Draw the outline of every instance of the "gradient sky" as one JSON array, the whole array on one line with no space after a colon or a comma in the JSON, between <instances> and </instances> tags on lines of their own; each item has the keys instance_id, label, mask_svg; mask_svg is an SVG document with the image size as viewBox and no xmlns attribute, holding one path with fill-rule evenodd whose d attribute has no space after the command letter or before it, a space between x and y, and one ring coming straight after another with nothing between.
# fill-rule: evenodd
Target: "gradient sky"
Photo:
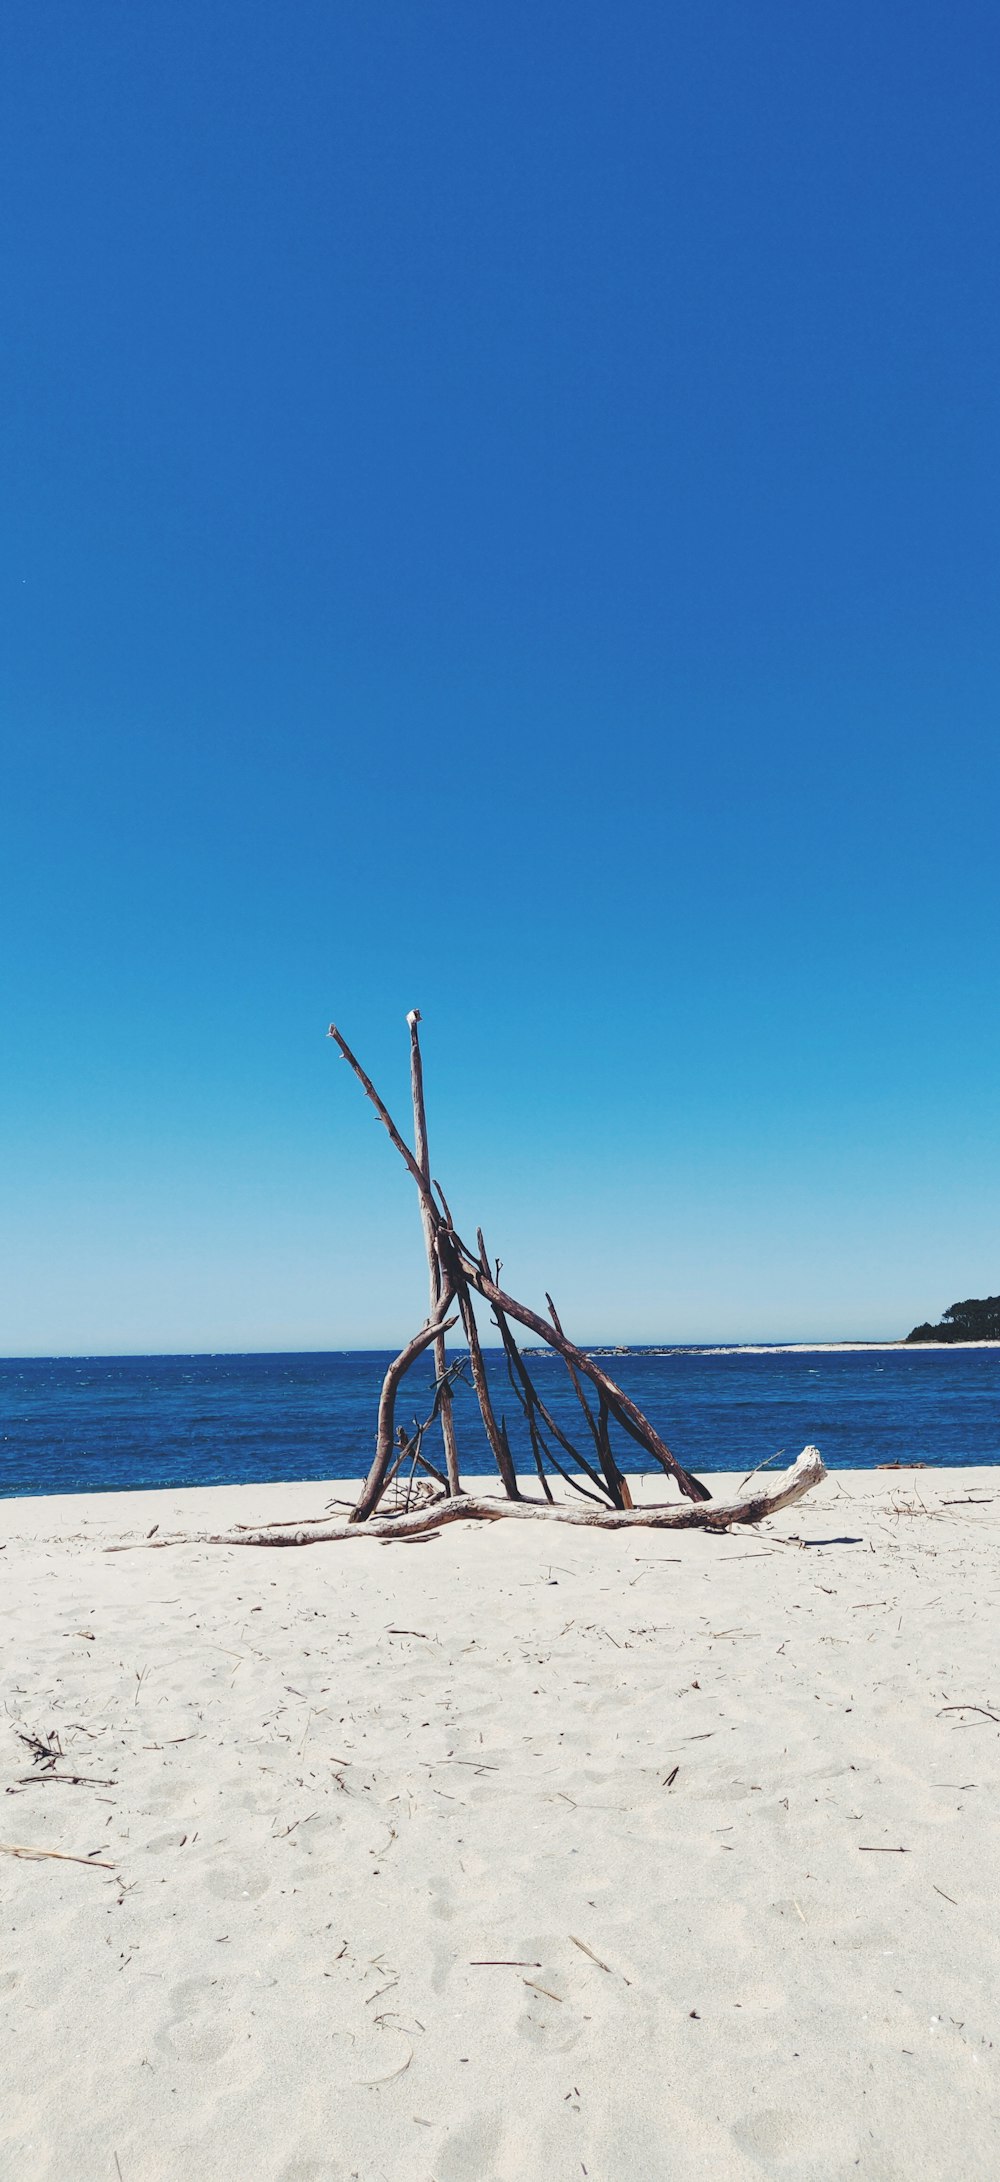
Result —
<instances>
[{"instance_id":1,"label":"gradient sky","mask_svg":"<svg viewBox=\"0 0 1000 2182\"><path fill-rule=\"evenodd\" d=\"M0 192L3 226L0 884L3 894L0 1349L7 1354L390 1345L421 1322L426 1296L419 1222L407 1178L324 1031L333 1016L405 1120L408 1007L423 1009L433 1162L465 1228L481 1220L511 1284L588 1340L892 1337L959 1297L1000 1288L997 1139L1000 19L994 2L594 0L460 7L437 0L170 0L170 6L10 0L0 31Z\"/></svg>"}]
</instances>

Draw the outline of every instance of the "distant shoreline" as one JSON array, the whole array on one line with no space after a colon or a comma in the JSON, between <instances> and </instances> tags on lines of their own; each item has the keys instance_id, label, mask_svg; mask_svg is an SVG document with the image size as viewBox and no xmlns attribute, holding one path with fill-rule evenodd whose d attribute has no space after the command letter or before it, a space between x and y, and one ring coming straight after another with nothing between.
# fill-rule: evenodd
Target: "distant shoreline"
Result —
<instances>
[{"instance_id":1,"label":"distant shoreline","mask_svg":"<svg viewBox=\"0 0 1000 2182\"><path fill-rule=\"evenodd\" d=\"M865 1341L861 1340L739 1343L680 1342L655 1344L577 1344L591 1357L629 1357L683 1355L744 1355L852 1353L918 1353L1000 1349L1000 1340L944 1341ZM22 1364L73 1364L126 1363L240 1359L249 1358L270 1359L312 1356L391 1356L397 1352L389 1346L349 1348L337 1347L318 1349L295 1349L128 1351L9 1354L0 1356L0 1366ZM556 1356L558 1351L539 1345L524 1347L523 1354L535 1356ZM503 1355L500 1343L484 1341L483 1347L491 1354ZM449 1342L449 1348L461 1353L465 1344Z\"/></svg>"},{"instance_id":2,"label":"distant shoreline","mask_svg":"<svg viewBox=\"0 0 1000 2182\"><path fill-rule=\"evenodd\" d=\"M695 1343L633 1346L594 1346L584 1348L588 1356L664 1356L674 1354L728 1355L814 1353L887 1353L901 1351L911 1354L927 1351L950 1352L957 1350L1000 1349L1000 1340L958 1342L948 1340L940 1342L899 1340L888 1342L840 1341L834 1342L699 1344ZM557 1355L557 1351L541 1346L523 1351L534 1356Z\"/></svg>"}]
</instances>

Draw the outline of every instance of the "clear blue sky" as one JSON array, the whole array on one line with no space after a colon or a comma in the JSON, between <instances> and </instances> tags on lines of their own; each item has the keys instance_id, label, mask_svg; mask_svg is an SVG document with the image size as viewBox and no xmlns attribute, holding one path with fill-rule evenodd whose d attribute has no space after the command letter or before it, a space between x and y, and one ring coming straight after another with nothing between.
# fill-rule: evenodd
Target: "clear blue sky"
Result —
<instances>
[{"instance_id":1,"label":"clear blue sky","mask_svg":"<svg viewBox=\"0 0 1000 2182\"><path fill-rule=\"evenodd\" d=\"M10 0L0 31L2 282L2 1124L0 1349L8 1353L387 1345L425 1311L420 1232L405 1176L324 1031L333 1016L404 1116L407 1007L423 1008L434 1161L464 1225L481 1219L513 1285L537 1299L547 1285L582 1339L890 1337L958 1297L1000 1288L997 1116L1000 21L995 2L610 0L461 7L435 0L170 0L169 6Z\"/></svg>"}]
</instances>

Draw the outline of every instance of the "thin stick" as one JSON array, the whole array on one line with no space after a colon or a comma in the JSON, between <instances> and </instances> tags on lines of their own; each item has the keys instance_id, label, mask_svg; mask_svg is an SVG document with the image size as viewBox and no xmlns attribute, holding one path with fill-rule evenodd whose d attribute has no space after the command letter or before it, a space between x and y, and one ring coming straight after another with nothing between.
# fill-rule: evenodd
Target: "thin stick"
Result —
<instances>
[{"instance_id":1,"label":"thin stick","mask_svg":"<svg viewBox=\"0 0 1000 2182\"><path fill-rule=\"evenodd\" d=\"M781 1449L755 1466L741 1481L740 1490L755 1476L778 1461L784 1453L785 1449Z\"/></svg>"},{"instance_id":2,"label":"thin stick","mask_svg":"<svg viewBox=\"0 0 1000 2182\"><path fill-rule=\"evenodd\" d=\"M483 1268L456 1236L460 1267L469 1283L485 1300L528 1328L565 1357L604 1394L610 1411L637 1442L653 1455L665 1472L673 1477L686 1497L697 1501L711 1498L708 1488L684 1470L637 1406L595 1362L538 1314L504 1291L484 1273Z\"/></svg>"},{"instance_id":3,"label":"thin stick","mask_svg":"<svg viewBox=\"0 0 1000 2182\"><path fill-rule=\"evenodd\" d=\"M45 1772L38 1774L18 1777L18 1785L22 1787L61 1783L75 1785L117 1785L116 1779L54 1772Z\"/></svg>"},{"instance_id":4,"label":"thin stick","mask_svg":"<svg viewBox=\"0 0 1000 2182\"><path fill-rule=\"evenodd\" d=\"M459 1269L457 1257L452 1243L453 1229L450 1212L440 1182L434 1184L444 1209L446 1223L439 1227L437 1245L444 1277L455 1290L468 1346L472 1379L487 1438L506 1492L512 1500L521 1497L505 1431L497 1422L488 1385L477 1323L468 1286Z\"/></svg>"},{"instance_id":5,"label":"thin stick","mask_svg":"<svg viewBox=\"0 0 1000 2182\"><path fill-rule=\"evenodd\" d=\"M514 1384L512 1372L517 1371L522 1384L515 1387L527 1417L536 1467L540 1465L539 1434L534 1419L535 1410L568 1455L591 1479L603 1502L604 1496L600 1478L561 1429L538 1394L503 1313L494 1308L493 1315L505 1348L508 1376ZM563 1465L549 1446L543 1449L557 1472L572 1489L586 1499L594 1498ZM488 1279L491 1264L482 1229L476 1228L480 1266ZM539 1469L546 1497L551 1498L543 1471ZM498 1275L501 1263L498 1258L495 1262ZM446 1206L446 1215L451 1226L451 1219Z\"/></svg>"},{"instance_id":6,"label":"thin stick","mask_svg":"<svg viewBox=\"0 0 1000 2182\"><path fill-rule=\"evenodd\" d=\"M515 1469L506 1437L497 1423L488 1386L479 1334L468 1286L459 1275L456 1280L456 1291L469 1351L472 1378L486 1433L505 1491L510 1499L517 1500L520 1496ZM451 1276L452 1266L449 1261L448 1271Z\"/></svg>"},{"instance_id":7,"label":"thin stick","mask_svg":"<svg viewBox=\"0 0 1000 2182\"><path fill-rule=\"evenodd\" d=\"M330 1024L328 1033L354 1072L384 1125L394 1145L408 1167L421 1193L424 1187L424 1180L415 1158L406 1144L366 1073L334 1024Z\"/></svg>"},{"instance_id":8,"label":"thin stick","mask_svg":"<svg viewBox=\"0 0 1000 2182\"><path fill-rule=\"evenodd\" d=\"M383 1491L393 1483L403 1465L409 1460L411 1464L410 1476L407 1482L407 1495L412 1484L414 1471L418 1467L426 1471L448 1493L448 1482L446 1476L421 1453L421 1439L426 1426L418 1425L412 1439L408 1439L402 1428L398 1428L396 1457L386 1476Z\"/></svg>"},{"instance_id":9,"label":"thin stick","mask_svg":"<svg viewBox=\"0 0 1000 2182\"><path fill-rule=\"evenodd\" d=\"M536 1471L546 1499L551 1502L554 1498L544 1468L543 1450L535 1418L534 1390L521 1362L514 1338L502 1313L494 1313L495 1319L501 1334L508 1376L512 1389L520 1403L526 1419Z\"/></svg>"},{"instance_id":10,"label":"thin stick","mask_svg":"<svg viewBox=\"0 0 1000 2182\"><path fill-rule=\"evenodd\" d=\"M570 1459L584 1471L603 1499L606 1493L600 1477L564 1432L537 1392L527 1367L502 1312L493 1313L507 1352L509 1374L512 1366L517 1370L528 1398L550 1432ZM562 1466L549 1448L549 1458L560 1475L585 1497L592 1497ZM488 1273L489 1263L481 1228L477 1233L481 1263ZM630 1505L628 1498L620 1499L606 1477L607 1494L613 1505ZM572 1378L572 1366L566 1361Z\"/></svg>"},{"instance_id":11,"label":"thin stick","mask_svg":"<svg viewBox=\"0 0 1000 2182\"><path fill-rule=\"evenodd\" d=\"M600 1969L608 1974L612 1974L609 1965L599 1957L588 1944L574 1935L569 1935L572 1943L591 1959Z\"/></svg>"},{"instance_id":12,"label":"thin stick","mask_svg":"<svg viewBox=\"0 0 1000 2182\"><path fill-rule=\"evenodd\" d=\"M495 1312L494 1317L503 1338L508 1373L526 1415L536 1464L547 1499L552 1498L541 1462L544 1454L557 1473L573 1490L584 1498L599 1505L623 1505L622 1501L602 1488L600 1479L562 1430L538 1394L511 1330L502 1313ZM598 1493L591 1493L562 1463L552 1447L546 1444L535 1417L535 1412L567 1454L591 1479Z\"/></svg>"},{"instance_id":13,"label":"thin stick","mask_svg":"<svg viewBox=\"0 0 1000 2182\"><path fill-rule=\"evenodd\" d=\"M0 1853L6 1853L18 1858L33 1860L47 1859L69 1861L91 1868L100 1868L114 1871L115 1867L114 1863L95 1858L87 1858L46 1848L0 1843Z\"/></svg>"},{"instance_id":14,"label":"thin stick","mask_svg":"<svg viewBox=\"0 0 1000 2182\"><path fill-rule=\"evenodd\" d=\"M597 1422L592 1411L574 1364L568 1354L563 1359L575 1391L583 1409L600 1459L602 1455L601 1441ZM546 1300L555 1329L565 1339L564 1331L551 1295L546 1292Z\"/></svg>"},{"instance_id":15,"label":"thin stick","mask_svg":"<svg viewBox=\"0 0 1000 2182\"><path fill-rule=\"evenodd\" d=\"M463 1372L465 1362L460 1357L447 1370L444 1382L436 1383L431 1410L421 1424L414 1418L414 1437L410 1440L401 1426L397 1431L398 1458L393 1464L385 1480L386 1487L396 1476L402 1464L412 1455L411 1474L407 1489L412 1481L413 1469L418 1466L424 1470L442 1486L447 1495L449 1488L448 1478L422 1451L422 1439L438 1416L442 1388Z\"/></svg>"},{"instance_id":16,"label":"thin stick","mask_svg":"<svg viewBox=\"0 0 1000 2182\"><path fill-rule=\"evenodd\" d=\"M415 1009L407 1014L411 1051L411 1086L414 1121L414 1138L416 1162L421 1174L420 1205L428 1262L431 1314L435 1311L441 1292L441 1269L436 1247L436 1235L440 1220L432 1195L421 1055L418 1028L421 1013ZM435 1363L440 1396L439 1407L449 1489L453 1496L461 1491L451 1392L447 1377L447 1360L444 1334L440 1331L435 1339Z\"/></svg>"}]
</instances>

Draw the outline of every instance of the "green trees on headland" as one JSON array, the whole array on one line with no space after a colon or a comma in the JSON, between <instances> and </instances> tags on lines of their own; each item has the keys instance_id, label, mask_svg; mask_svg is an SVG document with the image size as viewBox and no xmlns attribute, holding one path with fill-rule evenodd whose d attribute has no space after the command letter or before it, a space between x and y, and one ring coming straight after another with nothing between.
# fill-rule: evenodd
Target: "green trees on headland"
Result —
<instances>
[{"instance_id":1,"label":"green trees on headland","mask_svg":"<svg viewBox=\"0 0 1000 2182\"><path fill-rule=\"evenodd\" d=\"M936 1325L925 1323L914 1328L906 1338L910 1342L947 1342L1000 1341L1000 1295L979 1299L971 1299L953 1304L944 1312L942 1322Z\"/></svg>"}]
</instances>

